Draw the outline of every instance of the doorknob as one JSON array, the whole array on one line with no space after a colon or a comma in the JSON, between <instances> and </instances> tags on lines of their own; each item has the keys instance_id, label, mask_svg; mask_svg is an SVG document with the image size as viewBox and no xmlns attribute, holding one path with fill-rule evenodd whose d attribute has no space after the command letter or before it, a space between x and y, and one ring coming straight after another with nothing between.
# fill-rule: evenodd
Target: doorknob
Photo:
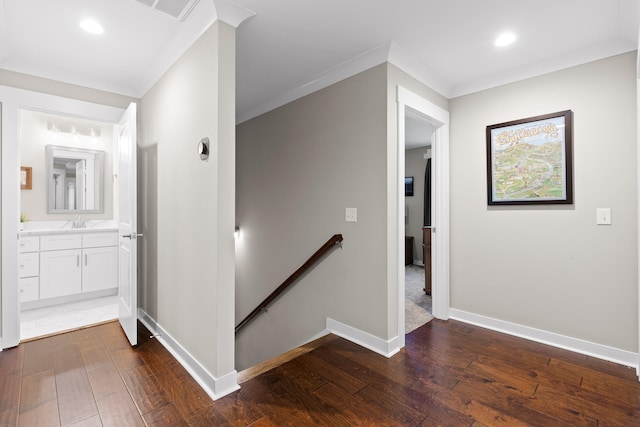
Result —
<instances>
[{"instance_id":1,"label":"doorknob","mask_svg":"<svg viewBox=\"0 0 640 427\"><path fill-rule=\"evenodd\" d=\"M122 235L123 238L134 239L135 239L138 237L143 237L143 234L141 233L129 233L131 234L126 234Z\"/></svg>"}]
</instances>

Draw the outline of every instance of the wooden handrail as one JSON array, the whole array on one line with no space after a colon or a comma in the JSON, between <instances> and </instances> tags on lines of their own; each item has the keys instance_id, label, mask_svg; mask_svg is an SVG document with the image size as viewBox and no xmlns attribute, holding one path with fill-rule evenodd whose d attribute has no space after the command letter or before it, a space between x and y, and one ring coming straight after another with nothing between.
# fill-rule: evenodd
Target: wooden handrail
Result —
<instances>
[{"instance_id":1,"label":"wooden handrail","mask_svg":"<svg viewBox=\"0 0 640 427\"><path fill-rule=\"evenodd\" d=\"M274 291L235 327L235 335L252 320L301 276L305 272L314 264L330 249L336 244L343 241L343 236L340 234L335 234L302 265L292 274Z\"/></svg>"}]
</instances>

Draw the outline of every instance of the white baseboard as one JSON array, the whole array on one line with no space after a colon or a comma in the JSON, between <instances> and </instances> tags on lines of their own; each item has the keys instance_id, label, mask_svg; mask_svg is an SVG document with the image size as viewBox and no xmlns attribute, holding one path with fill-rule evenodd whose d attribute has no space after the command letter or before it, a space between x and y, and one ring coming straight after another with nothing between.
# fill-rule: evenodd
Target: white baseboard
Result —
<instances>
[{"instance_id":1,"label":"white baseboard","mask_svg":"<svg viewBox=\"0 0 640 427\"><path fill-rule=\"evenodd\" d=\"M237 371L233 371L217 379L205 368L183 347L152 318L143 310L138 309L138 318L149 330L156 338L176 359L189 373L212 399L216 400L239 389L240 387L237 381Z\"/></svg>"},{"instance_id":2,"label":"white baseboard","mask_svg":"<svg viewBox=\"0 0 640 427\"><path fill-rule=\"evenodd\" d=\"M639 354L559 334L530 327L504 321L451 308L450 311L450 318L489 329L564 349L631 367L638 369L639 358Z\"/></svg>"},{"instance_id":3,"label":"white baseboard","mask_svg":"<svg viewBox=\"0 0 640 427\"><path fill-rule=\"evenodd\" d=\"M363 331L340 322L329 318L327 318L326 325L327 330L332 333L386 357L390 357L400 351L399 342L397 337L391 340L387 341Z\"/></svg>"}]
</instances>

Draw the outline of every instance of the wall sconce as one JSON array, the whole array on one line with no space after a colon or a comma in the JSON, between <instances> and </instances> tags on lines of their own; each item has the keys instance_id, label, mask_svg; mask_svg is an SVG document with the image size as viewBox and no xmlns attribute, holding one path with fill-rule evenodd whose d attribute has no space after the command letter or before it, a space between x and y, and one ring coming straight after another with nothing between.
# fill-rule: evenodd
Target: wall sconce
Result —
<instances>
[{"instance_id":1,"label":"wall sconce","mask_svg":"<svg viewBox=\"0 0 640 427\"><path fill-rule=\"evenodd\" d=\"M240 230L238 226L235 227L234 235L235 239L238 239L240 235Z\"/></svg>"}]
</instances>

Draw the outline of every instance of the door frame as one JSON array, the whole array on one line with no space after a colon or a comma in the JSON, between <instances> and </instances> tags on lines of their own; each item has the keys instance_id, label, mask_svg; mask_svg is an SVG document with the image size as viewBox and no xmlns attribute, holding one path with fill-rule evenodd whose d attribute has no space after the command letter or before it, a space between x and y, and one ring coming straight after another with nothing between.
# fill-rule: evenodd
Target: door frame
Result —
<instances>
[{"instance_id":1,"label":"door frame","mask_svg":"<svg viewBox=\"0 0 640 427\"><path fill-rule=\"evenodd\" d=\"M0 278L0 290L2 297L2 324L0 334L0 349L17 346L20 341L20 319L18 281L18 221L20 209L20 196L18 182L20 162L19 147L19 110L32 110L89 119L116 124L125 110L120 108L5 86L0 86L1 122L1 135L2 147L0 152L2 177L1 182L0 220L1 234L1 262L2 274Z\"/></svg>"},{"instance_id":2,"label":"door frame","mask_svg":"<svg viewBox=\"0 0 640 427\"><path fill-rule=\"evenodd\" d=\"M432 181L433 185L432 198L432 275L432 313L435 318L445 320L449 319L450 297L449 209L449 112L405 88L398 84L397 89L398 118L397 171L396 181L397 189L396 205L397 209L397 253L398 323L398 339L400 348L405 347L405 278L404 263L405 231L404 216L405 212L404 191L405 157L405 117L408 108L416 112L432 125L434 129L432 137Z\"/></svg>"}]
</instances>

